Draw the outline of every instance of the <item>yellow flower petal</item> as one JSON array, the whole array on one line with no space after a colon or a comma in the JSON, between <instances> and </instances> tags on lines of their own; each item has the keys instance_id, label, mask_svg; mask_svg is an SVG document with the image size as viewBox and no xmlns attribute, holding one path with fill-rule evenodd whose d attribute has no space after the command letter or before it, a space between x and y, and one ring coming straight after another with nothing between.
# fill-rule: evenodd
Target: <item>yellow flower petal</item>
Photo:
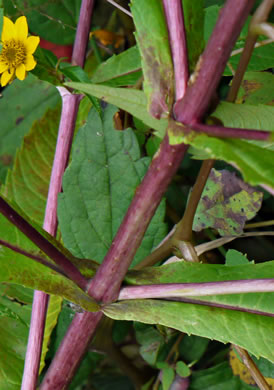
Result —
<instances>
[{"instance_id":1,"label":"yellow flower petal","mask_svg":"<svg viewBox=\"0 0 274 390\"><path fill-rule=\"evenodd\" d=\"M16 73L15 71L16 77L20 80L24 80L26 76L26 68L24 64L20 64L16 69Z\"/></svg>"},{"instance_id":2,"label":"yellow flower petal","mask_svg":"<svg viewBox=\"0 0 274 390\"><path fill-rule=\"evenodd\" d=\"M0 62L0 73L2 73L8 69L8 64L4 63L5 62Z\"/></svg>"},{"instance_id":3,"label":"yellow flower petal","mask_svg":"<svg viewBox=\"0 0 274 390\"><path fill-rule=\"evenodd\" d=\"M23 40L27 39L28 33L28 28L27 21L25 16L22 16L18 18L15 23L15 27L16 35L17 39L22 40Z\"/></svg>"},{"instance_id":4,"label":"yellow flower petal","mask_svg":"<svg viewBox=\"0 0 274 390\"><path fill-rule=\"evenodd\" d=\"M31 36L27 38L26 46L28 55L29 54L33 54L37 47L40 41L40 38L37 36Z\"/></svg>"},{"instance_id":5,"label":"yellow flower petal","mask_svg":"<svg viewBox=\"0 0 274 390\"><path fill-rule=\"evenodd\" d=\"M15 27L13 22L8 18L4 16L2 33L1 38L2 42L10 40L14 38L15 36Z\"/></svg>"},{"instance_id":6,"label":"yellow flower petal","mask_svg":"<svg viewBox=\"0 0 274 390\"><path fill-rule=\"evenodd\" d=\"M26 61L25 66L27 71L29 71L33 69L34 69L34 68L36 65L36 61L35 61L33 56L32 55L28 55L26 58Z\"/></svg>"},{"instance_id":7,"label":"yellow flower petal","mask_svg":"<svg viewBox=\"0 0 274 390\"><path fill-rule=\"evenodd\" d=\"M4 86L8 84L8 83L11 79L14 73L14 71L11 73L7 72L9 71L7 70L2 74L1 79L1 85Z\"/></svg>"}]
</instances>

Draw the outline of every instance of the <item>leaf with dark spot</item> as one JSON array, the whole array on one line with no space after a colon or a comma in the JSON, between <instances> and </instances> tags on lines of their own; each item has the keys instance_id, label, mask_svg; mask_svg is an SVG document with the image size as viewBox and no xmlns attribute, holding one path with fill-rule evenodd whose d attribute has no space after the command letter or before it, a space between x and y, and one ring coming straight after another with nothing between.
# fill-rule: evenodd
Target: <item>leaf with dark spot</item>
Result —
<instances>
[{"instance_id":1,"label":"leaf with dark spot","mask_svg":"<svg viewBox=\"0 0 274 390\"><path fill-rule=\"evenodd\" d=\"M205 188L198 206L193 225L193 230L199 231L207 227L215 228L221 236L228 235L238 235L242 233L246 221L254 217L260 208L262 200L263 194L244 182L233 173L225 170L219 171L212 169Z\"/></svg>"}]
</instances>

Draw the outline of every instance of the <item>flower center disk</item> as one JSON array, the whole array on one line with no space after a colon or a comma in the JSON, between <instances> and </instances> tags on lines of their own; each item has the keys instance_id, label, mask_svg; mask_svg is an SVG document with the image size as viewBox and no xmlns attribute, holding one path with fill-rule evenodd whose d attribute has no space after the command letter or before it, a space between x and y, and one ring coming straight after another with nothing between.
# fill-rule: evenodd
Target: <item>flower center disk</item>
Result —
<instances>
[{"instance_id":1,"label":"flower center disk","mask_svg":"<svg viewBox=\"0 0 274 390\"><path fill-rule=\"evenodd\" d=\"M25 46L21 42L13 40L9 40L11 41L4 42L1 55L2 55L2 60L11 68L17 68L20 64L24 64L26 59L26 50Z\"/></svg>"}]
</instances>

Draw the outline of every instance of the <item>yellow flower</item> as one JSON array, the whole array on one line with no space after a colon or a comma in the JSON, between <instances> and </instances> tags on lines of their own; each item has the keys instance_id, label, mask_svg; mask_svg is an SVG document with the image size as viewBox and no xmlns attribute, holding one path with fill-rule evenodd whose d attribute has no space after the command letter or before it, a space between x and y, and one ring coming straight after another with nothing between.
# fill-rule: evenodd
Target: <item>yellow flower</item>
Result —
<instances>
[{"instance_id":1,"label":"yellow flower","mask_svg":"<svg viewBox=\"0 0 274 390\"><path fill-rule=\"evenodd\" d=\"M16 76L19 80L24 80L26 76L26 72L32 70L36 65L33 55L39 43L40 38L36 36L32 36L28 37L28 28L27 21L25 16L20 16L14 24L8 17L4 17L2 34L1 38L2 44L2 50L0 56L0 74L2 73L0 82L2 86L4 86L13 81Z\"/></svg>"}]
</instances>

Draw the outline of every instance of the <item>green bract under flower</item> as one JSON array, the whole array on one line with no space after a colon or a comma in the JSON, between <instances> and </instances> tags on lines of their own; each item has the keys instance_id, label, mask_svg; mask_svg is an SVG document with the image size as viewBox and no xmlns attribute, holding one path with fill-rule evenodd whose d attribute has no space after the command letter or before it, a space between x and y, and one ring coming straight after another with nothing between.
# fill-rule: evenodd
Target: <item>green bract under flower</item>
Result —
<instances>
[{"instance_id":1,"label":"green bract under flower","mask_svg":"<svg viewBox=\"0 0 274 390\"><path fill-rule=\"evenodd\" d=\"M0 56L0 74L2 73L0 81L1 85L4 86L11 82L16 77L21 80L24 80L28 71L32 70L36 65L33 55L39 43L40 38L36 36L28 36L28 24L25 16L20 16L14 24L8 17L4 17L3 29L1 38L2 46L2 50Z\"/></svg>"}]
</instances>

